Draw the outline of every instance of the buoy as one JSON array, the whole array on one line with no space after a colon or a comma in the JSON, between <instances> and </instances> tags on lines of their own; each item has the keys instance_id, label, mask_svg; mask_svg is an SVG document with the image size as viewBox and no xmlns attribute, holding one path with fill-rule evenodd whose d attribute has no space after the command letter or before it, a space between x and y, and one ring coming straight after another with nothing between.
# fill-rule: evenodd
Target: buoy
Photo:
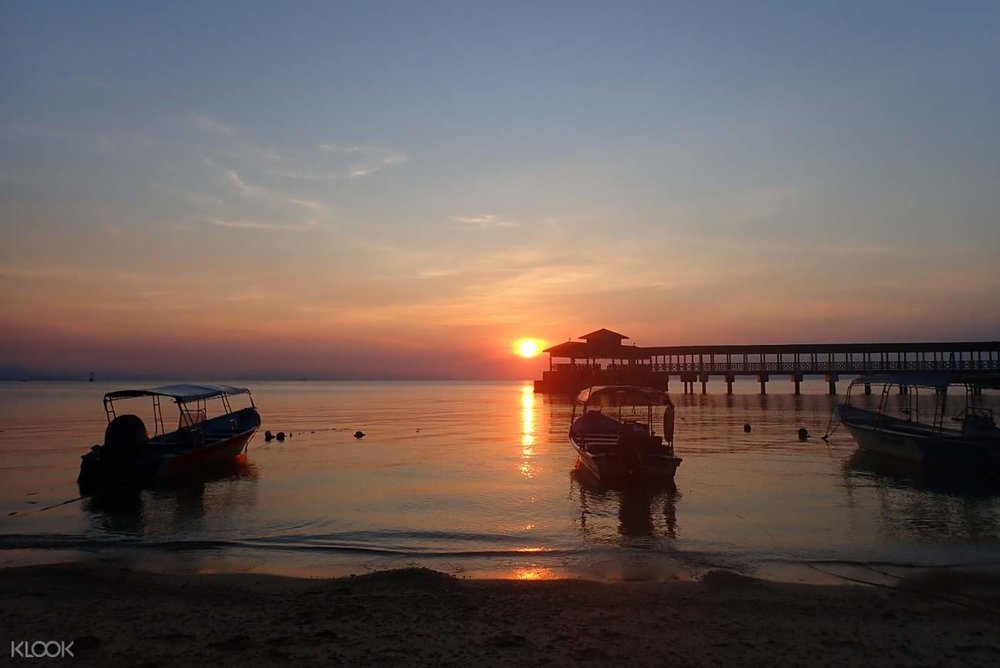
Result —
<instances>
[{"instance_id":1,"label":"buoy","mask_svg":"<svg viewBox=\"0 0 1000 668\"><path fill-rule=\"evenodd\" d=\"M359 430L355 432L354 436L356 439L360 439L364 437L365 433Z\"/></svg>"},{"instance_id":2,"label":"buoy","mask_svg":"<svg viewBox=\"0 0 1000 668\"><path fill-rule=\"evenodd\" d=\"M804 441L808 439L809 433L806 428L800 428L798 431L798 437L800 441Z\"/></svg>"},{"instance_id":3,"label":"buoy","mask_svg":"<svg viewBox=\"0 0 1000 668\"><path fill-rule=\"evenodd\" d=\"M743 428L744 432L746 433L750 433L752 428L749 422L746 423L744 423Z\"/></svg>"},{"instance_id":4,"label":"buoy","mask_svg":"<svg viewBox=\"0 0 1000 668\"><path fill-rule=\"evenodd\" d=\"M266 442L270 442L274 437L271 431L270 430L266 430L264 435L265 441Z\"/></svg>"},{"instance_id":5,"label":"buoy","mask_svg":"<svg viewBox=\"0 0 1000 668\"><path fill-rule=\"evenodd\" d=\"M283 442L285 439L285 434L283 431L279 431L276 436L276 438L279 442Z\"/></svg>"}]
</instances>

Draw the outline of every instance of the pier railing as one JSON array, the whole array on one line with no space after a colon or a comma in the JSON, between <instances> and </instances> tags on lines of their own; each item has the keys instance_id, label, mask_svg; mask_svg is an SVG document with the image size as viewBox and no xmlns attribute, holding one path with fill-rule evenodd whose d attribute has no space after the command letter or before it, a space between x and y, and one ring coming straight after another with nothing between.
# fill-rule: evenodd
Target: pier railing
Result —
<instances>
[{"instance_id":1,"label":"pier railing","mask_svg":"<svg viewBox=\"0 0 1000 668\"><path fill-rule=\"evenodd\" d=\"M714 374L756 374L764 372L783 373L822 374L833 372L849 374L860 374L901 371L1000 371L1000 361L992 360L921 361L917 360L885 361L830 361L732 362L674 363L643 365L654 371L672 373L694 372Z\"/></svg>"},{"instance_id":2,"label":"pier railing","mask_svg":"<svg viewBox=\"0 0 1000 668\"><path fill-rule=\"evenodd\" d=\"M787 361L743 362L693 362L590 365L557 364L552 366L554 371L568 373L620 372L630 370L673 374L690 373L754 375L762 373L817 374L835 373L854 374L907 371L1000 371L1000 360L920 361L916 360L830 361Z\"/></svg>"}]
</instances>

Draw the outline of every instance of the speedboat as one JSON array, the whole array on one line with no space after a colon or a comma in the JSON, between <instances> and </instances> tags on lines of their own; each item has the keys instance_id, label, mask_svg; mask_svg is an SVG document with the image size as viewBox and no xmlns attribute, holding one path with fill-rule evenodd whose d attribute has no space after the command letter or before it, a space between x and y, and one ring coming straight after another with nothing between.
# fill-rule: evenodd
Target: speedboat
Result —
<instances>
[{"instance_id":1,"label":"speedboat","mask_svg":"<svg viewBox=\"0 0 1000 668\"><path fill-rule=\"evenodd\" d=\"M1000 430L996 425L992 409L985 406L980 398L984 388L1000 389L1000 376L957 374L931 374L902 373L859 377L850 383L845 400L836 406L836 415L858 444L861 449L910 461L952 466L963 465L994 470L1000 467ZM859 386L867 386L866 395L874 385L882 389L875 409L855 405L852 401L852 390ZM963 397L959 398L949 394L949 390L961 389ZM893 397L893 390L897 391L898 397Z\"/></svg>"},{"instance_id":2,"label":"speedboat","mask_svg":"<svg viewBox=\"0 0 1000 668\"><path fill-rule=\"evenodd\" d=\"M249 441L261 424L261 419L248 388L223 385L179 384L145 389L128 389L107 393L104 397L104 406L108 421L103 444L94 446L82 458L78 482L82 491L95 490L111 485L141 485L164 479L174 478L220 462L230 462L245 450ZM152 399L144 414L153 421L153 433L151 437L142 418L134 413L119 414L119 402L139 398ZM178 414L176 430L166 431L162 408L164 398L176 405ZM248 406L233 410L230 397L245 396ZM216 408L214 417L209 417L209 402Z\"/></svg>"},{"instance_id":3,"label":"speedboat","mask_svg":"<svg viewBox=\"0 0 1000 668\"><path fill-rule=\"evenodd\" d=\"M613 386L595 386L581 391L575 401L568 439L579 455L580 462L600 481L653 477L671 480L682 460L674 454L673 440L674 428L674 407L668 395L655 388L638 386L617 385ZM654 419L662 405L662 434L655 434Z\"/></svg>"}]
</instances>

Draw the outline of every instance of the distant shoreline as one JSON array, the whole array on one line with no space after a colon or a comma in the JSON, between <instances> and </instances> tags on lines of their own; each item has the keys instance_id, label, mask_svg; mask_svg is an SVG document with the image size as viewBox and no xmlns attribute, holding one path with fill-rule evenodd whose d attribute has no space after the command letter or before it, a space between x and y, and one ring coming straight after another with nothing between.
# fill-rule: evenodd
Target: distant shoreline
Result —
<instances>
[{"instance_id":1,"label":"distant shoreline","mask_svg":"<svg viewBox=\"0 0 1000 668\"><path fill-rule=\"evenodd\" d=\"M927 664L995 665L1000 653L1000 577L963 574L925 575L894 588L774 584L723 571L710 571L698 582L608 584L574 580L531 582L456 579L427 569L405 569L349 578L311 580L259 575L171 575L132 571L116 560L0 569L0 626L9 637L0 642L40 639L74 641L76 665L189 665L207 662L217 665L277 665L298 660L316 663L428 665L452 664L573 665L589 661L610 665L842 665L862 659L865 665L884 666Z\"/></svg>"}]
</instances>

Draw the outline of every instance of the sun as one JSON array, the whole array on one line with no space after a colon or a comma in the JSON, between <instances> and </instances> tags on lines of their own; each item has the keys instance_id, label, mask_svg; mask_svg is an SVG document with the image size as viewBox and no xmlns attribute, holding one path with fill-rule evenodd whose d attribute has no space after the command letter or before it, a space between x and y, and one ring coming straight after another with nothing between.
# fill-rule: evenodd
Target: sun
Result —
<instances>
[{"instance_id":1,"label":"sun","mask_svg":"<svg viewBox=\"0 0 1000 668\"><path fill-rule=\"evenodd\" d=\"M542 343L539 339L523 338L514 342L514 351L521 357L527 359L537 357L542 351Z\"/></svg>"}]
</instances>

